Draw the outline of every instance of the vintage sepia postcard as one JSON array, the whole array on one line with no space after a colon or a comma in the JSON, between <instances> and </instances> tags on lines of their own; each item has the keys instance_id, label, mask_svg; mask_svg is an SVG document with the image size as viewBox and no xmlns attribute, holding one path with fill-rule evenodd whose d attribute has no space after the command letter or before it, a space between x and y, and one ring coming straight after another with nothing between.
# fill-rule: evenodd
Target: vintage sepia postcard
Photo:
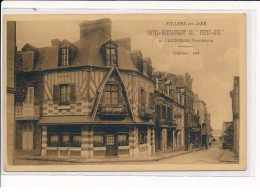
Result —
<instances>
[{"instance_id":1,"label":"vintage sepia postcard","mask_svg":"<svg viewBox=\"0 0 260 194\"><path fill-rule=\"evenodd\" d=\"M218 170L246 170L247 115L246 102L247 91L246 74L246 13L170 13L150 14L124 14L32 15L4 15L4 61L3 65L4 99L4 171L159 171Z\"/></svg>"}]
</instances>

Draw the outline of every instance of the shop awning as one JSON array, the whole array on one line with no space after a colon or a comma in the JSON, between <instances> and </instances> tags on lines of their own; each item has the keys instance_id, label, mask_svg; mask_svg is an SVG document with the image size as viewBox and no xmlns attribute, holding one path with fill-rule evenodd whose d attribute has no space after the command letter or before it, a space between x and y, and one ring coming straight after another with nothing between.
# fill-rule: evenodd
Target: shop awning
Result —
<instances>
[{"instance_id":1,"label":"shop awning","mask_svg":"<svg viewBox=\"0 0 260 194\"><path fill-rule=\"evenodd\" d=\"M121 125L119 124L128 125L134 124L147 125L154 125L154 124L151 120L149 121L138 120L135 122L132 120L130 116L128 116L124 119L120 120L102 120L97 116L93 122L92 118L89 116L55 116L51 117L41 117L40 121L39 119L38 125L56 125L81 124L108 124L106 125L112 124L116 124Z\"/></svg>"},{"instance_id":2,"label":"shop awning","mask_svg":"<svg viewBox=\"0 0 260 194\"><path fill-rule=\"evenodd\" d=\"M76 124L84 124L91 123L92 121L90 116L54 116L52 117L41 117L41 118L38 123L40 125L59 125Z\"/></svg>"},{"instance_id":3,"label":"shop awning","mask_svg":"<svg viewBox=\"0 0 260 194\"><path fill-rule=\"evenodd\" d=\"M126 116L124 119L120 120L102 120L97 116L94 121L93 124L108 124L106 125L112 124L116 124L121 125L119 124L126 125L131 125L135 124L146 125L154 125L154 124L151 120L149 121L142 121L144 120L137 118L139 117L137 117L134 122L133 120L130 116Z\"/></svg>"}]
</instances>

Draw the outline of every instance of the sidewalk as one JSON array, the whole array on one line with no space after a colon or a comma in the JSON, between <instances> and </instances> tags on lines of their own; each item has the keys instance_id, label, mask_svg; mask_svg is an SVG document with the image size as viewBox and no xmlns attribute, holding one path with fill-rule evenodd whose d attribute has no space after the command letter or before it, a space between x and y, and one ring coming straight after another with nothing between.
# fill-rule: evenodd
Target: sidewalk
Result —
<instances>
[{"instance_id":1,"label":"sidewalk","mask_svg":"<svg viewBox=\"0 0 260 194\"><path fill-rule=\"evenodd\" d=\"M223 153L221 157L220 158L220 162L233 162L231 163L235 162L238 162L238 159L235 153L230 150L223 150Z\"/></svg>"},{"instance_id":2,"label":"sidewalk","mask_svg":"<svg viewBox=\"0 0 260 194\"><path fill-rule=\"evenodd\" d=\"M49 157L43 156L31 156L27 155L19 156L16 157L17 159L32 160L48 161L57 162L62 162L81 163L102 163L121 162L141 162L158 161L160 160L178 156L202 150L202 148L198 148L196 149L184 151L168 152L157 153L152 155L145 158L136 159L112 157L111 158L91 159L78 158L74 158L60 157L62 158L53 157L47 156Z\"/></svg>"}]
</instances>

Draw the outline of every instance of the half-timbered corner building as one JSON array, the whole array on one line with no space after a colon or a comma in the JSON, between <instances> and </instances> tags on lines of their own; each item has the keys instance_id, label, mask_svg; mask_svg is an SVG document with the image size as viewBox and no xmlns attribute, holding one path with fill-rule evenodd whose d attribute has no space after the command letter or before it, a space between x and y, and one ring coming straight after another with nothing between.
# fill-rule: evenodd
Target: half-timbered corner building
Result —
<instances>
[{"instance_id":1,"label":"half-timbered corner building","mask_svg":"<svg viewBox=\"0 0 260 194\"><path fill-rule=\"evenodd\" d=\"M18 153L39 154L43 156L66 157L79 157L88 159L115 156L135 159L148 156L155 152L155 134L153 116L154 105L153 101L154 85L152 78L153 69L149 58L143 58L141 51L131 51L131 40L127 38L113 41L111 37L111 19L101 19L80 24L80 40L73 43L66 40L53 39L51 47L37 48L27 43L18 54L16 66L16 85L17 89L16 98L17 141L16 146Z\"/></svg>"}]
</instances>

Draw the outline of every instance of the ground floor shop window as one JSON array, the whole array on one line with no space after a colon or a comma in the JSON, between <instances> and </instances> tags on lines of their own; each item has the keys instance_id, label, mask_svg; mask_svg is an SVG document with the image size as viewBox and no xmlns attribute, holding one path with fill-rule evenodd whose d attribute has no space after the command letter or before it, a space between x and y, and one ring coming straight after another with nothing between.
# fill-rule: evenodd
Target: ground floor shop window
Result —
<instances>
[{"instance_id":1,"label":"ground floor shop window","mask_svg":"<svg viewBox=\"0 0 260 194\"><path fill-rule=\"evenodd\" d=\"M100 147L105 146L105 134L94 134L93 141L94 147Z\"/></svg>"},{"instance_id":2,"label":"ground floor shop window","mask_svg":"<svg viewBox=\"0 0 260 194\"><path fill-rule=\"evenodd\" d=\"M47 135L48 139L47 144L49 147L81 147L81 131L80 127L72 126L55 126L53 127L49 127L47 131Z\"/></svg>"},{"instance_id":3,"label":"ground floor shop window","mask_svg":"<svg viewBox=\"0 0 260 194\"><path fill-rule=\"evenodd\" d=\"M138 138L139 145L140 144L146 144L147 142L147 131L139 131Z\"/></svg>"},{"instance_id":4,"label":"ground floor shop window","mask_svg":"<svg viewBox=\"0 0 260 194\"><path fill-rule=\"evenodd\" d=\"M128 133L118 133L118 146L128 146L129 145L128 136L129 138Z\"/></svg>"}]
</instances>

